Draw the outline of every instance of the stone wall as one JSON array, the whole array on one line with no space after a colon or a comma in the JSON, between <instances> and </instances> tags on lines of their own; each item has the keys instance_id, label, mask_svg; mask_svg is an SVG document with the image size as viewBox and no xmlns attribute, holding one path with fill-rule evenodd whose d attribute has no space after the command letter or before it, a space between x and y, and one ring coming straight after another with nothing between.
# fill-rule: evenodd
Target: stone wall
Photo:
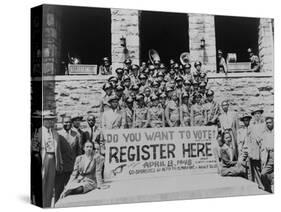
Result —
<instances>
[{"instance_id":1,"label":"stone wall","mask_svg":"<svg viewBox=\"0 0 281 212\"><path fill-rule=\"evenodd\" d=\"M259 78L247 77L249 78L214 78L209 80L208 85L210 89L214 90L215 94L215 100L221 103L224 100L229 100L231 109L240 113L245 111L249 112L254 109L261 107L264 108L265 113L269 114L273 114L274 106L274 102L273 77Z\"/></svg>"},{"instance_id":2,"label":"stone wall","mask_svg":"<svg viewBox=\"0 0 281 212\"><path fill-rule=\"evenodd\" d=\"M123 67L123 63L126 58L131 58L133 64L139 64L140 55L139 48L140 50L139 31L139 11L137 10L115 9L111 9L111 16L112 22L111 20L112 42L111 48L112 54L112 65L114 70L119 67ZM123 36L126 40L126 49L120 45L120 40Z\"/></svg>"},{"instance_id":3,"label":"stone wall","mask_svg":"<svg viewBox=\"0 0 281 212\"><path fill-rule=\"evenodd\" d=\"M195 14L190 14L188 15L189 19L189 41L191 61L194 62L195 60L199 60L203 63L204 67L205 70L209 70L213 72L215 72L216 68L216 47L215 30L214 17L213 15ZM205 41L205 48L201 48L200 43L201 45L201 41L202 37Z\"/></svg>"},{"instance_id":4,"label":"stone wall","mask_svg":"<svg viewBox=\"0 0 281 212\"><path fill-rule=\"evenodd\" d=\"M262 18L260 19L259 32L259 42L258 40L259 46L259 55L261 62L261 70L265 72L269 71L273 71L274 63L274 42L273 23L273 19L266 18Z\"/></svg>"},{"instance_id":5,"label":"stone wall","mask_svg":"<svg viewBox=\"0 0 281 212\"><path fill-rule=\"evenodd\" d=\"M63 115L66 114L72 115L80 112L86 118L88 114L93 114L98 117L97 122L99 122L99 108L101 99L104 94L101 88L106 79L97 79L93 77L91 79L73 80L69 79L52 81L45 81L45 91L43 100L45 109L53 109L57 114L57 121L60 123ZM240 113L244 111L245 109L250 110L254 109L258 107L263 107L266 113L273 114L274 101L273 78L271 77L251 77L236 78L214 77L209 78L208 88L215 90L215 100L219 102L226 99L230 101L231 109ZM46 89L50 88L48 93ZM84 120L83 127L86 123Z\"/></svg>"},{"instance_id":6,"label":"stone wall","mask_svg":"<svg viewBox=\"0 0 281 212\"><path fill-rule=\"evenodd\" d=\"M60 19L61 16L59 7L51 5L44 5L43 8L43 26L42 31L43 35L42 40L42 69L43 75L52 75L59 74L60 67L61 51L61 24Z\"/></svg>"}]
</instances>

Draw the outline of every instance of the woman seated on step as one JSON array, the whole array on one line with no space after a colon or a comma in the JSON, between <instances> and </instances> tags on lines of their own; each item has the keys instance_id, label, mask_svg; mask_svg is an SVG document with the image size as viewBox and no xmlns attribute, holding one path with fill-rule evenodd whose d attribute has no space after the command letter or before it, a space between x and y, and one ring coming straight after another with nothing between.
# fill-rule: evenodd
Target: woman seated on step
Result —
<instances>
[{"instance_id":1,"label":"woman seated on step","mask_svg":"<svg viewBox=\"0 0 281 212\"><path fill-rule=\"evenodd\" d=\"M102 166L104 158L99 155L99 154L94 152L94 145L92 142L88 141L84 144L84 154L77 157L75 163L73 171L70 178L61 195L61 199L69 195L86 193L97 188L99 189L104 186L102 186Z\"/></svg>"},{"instance_id":2,"label":"woman seated on step","mask_svg":"<svg viewBox=\"0 0 281 212\"><path fill-rule=\"evenodd\" d=\"M226 131L222 134L222 138L223 144L221 148L220 147L221 166L221 175L224 176L237 176L246 177L246 172L247 164L246 159L247 161L247 156L246 151L242 158L241 159L241 161L239 160L238 159L235 152L236 150L233 146L232 138L231 134L227 131Z\"/></svg>"}]
</instances>

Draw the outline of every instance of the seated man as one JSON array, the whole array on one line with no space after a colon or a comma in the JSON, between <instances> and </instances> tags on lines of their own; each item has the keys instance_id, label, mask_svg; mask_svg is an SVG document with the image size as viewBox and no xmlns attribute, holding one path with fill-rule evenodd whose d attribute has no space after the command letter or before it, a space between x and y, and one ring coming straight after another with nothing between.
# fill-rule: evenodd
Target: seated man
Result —
<instances>
[{"instance_id":1,"label":"seated man","mask_svg":"<svg viewBox=\"0 0 281 212\"><path fill-rule=\"evenodd\" d=\"M245 153L242 158L242 161L238 161L238 159L236 156L235 151L236 151L232 143L232 137L228 131L225 131L222 136L223 140L223 144L221 148L220 149L221 163L222 161L221 174L223 176L240 176L245 177L246 173L246 164L247 154Z\"/></svg>"}]
</instances>

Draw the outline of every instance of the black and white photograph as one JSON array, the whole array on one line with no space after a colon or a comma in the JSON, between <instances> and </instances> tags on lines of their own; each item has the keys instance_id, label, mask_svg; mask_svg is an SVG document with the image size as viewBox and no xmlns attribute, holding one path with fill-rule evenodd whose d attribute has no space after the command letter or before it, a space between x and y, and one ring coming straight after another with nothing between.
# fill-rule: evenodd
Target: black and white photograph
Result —
<instances>
[{"instance_id":1,"label":"black and white photograph","mask_svg":"<svg viewBox=\"0 0 281 212\"><path fill-rule=\"evenodd\" d=\"M255 195L268 195L274 192L274 19L263 17L247 17L194 13L172 12L130 9L51 5L45 4L31 9L30 25L31 29L31 198L32 204L45 208L52 208L193 199Z\"/></svg>"}]
</instances>

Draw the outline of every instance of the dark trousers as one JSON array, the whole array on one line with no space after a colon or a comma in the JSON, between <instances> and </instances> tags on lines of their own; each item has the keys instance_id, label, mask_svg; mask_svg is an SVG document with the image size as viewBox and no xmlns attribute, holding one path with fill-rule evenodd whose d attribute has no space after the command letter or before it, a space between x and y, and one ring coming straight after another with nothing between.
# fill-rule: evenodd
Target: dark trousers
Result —
<instances>
[{"instance_id":1,"label":"dark trousers","mask_svg":"<svg viewBox=\"0 0 281 212\"><path fill-rule=\"evenodd\" d=\"M61 172L63 173L58 173L56 174L55 187L55 202L59 199L61 194L63 191L65 186L68 182L71 174L73 172Z\"/></svg>"},{"instance_id":2,"label":"dark trousers","mask_svg":"<svg viewBox=\"0 0 281 212\"><path fill-rule=\"evenodd\" d=\"M42 166L42 162L41 158L40 153L32 153L31 158L31 202L36 205L40 207L44 206L43 205L42 198L42 171L41 173Z\"/></svg>"},{"instance_id":3,"label":"dark trousers","mask_svg":"<svg viewBox=\"0 0 281 212\"><path fill-rule=\"evenodd\" d=\"M249 175L248 175L250 180L257 183L257 184L260 189L264 189L264 187L261 180L261 161L259 160L255 160L250 158L249 163Z\"/></svg>"},{"instance_id":4,"label":"dark trousers","mask_svg":"<svg viewBox=\"0 0 281 212\"><path fill-rule=\"evenodd\" d=\"M271 193L273 192L271 186L273 185L274 167L274 162L273 157L274 156L270 155L268 160L266 164L262 169L261 175L261 179L264 187L264 190Z\"/></svg>"}]
</instances>

